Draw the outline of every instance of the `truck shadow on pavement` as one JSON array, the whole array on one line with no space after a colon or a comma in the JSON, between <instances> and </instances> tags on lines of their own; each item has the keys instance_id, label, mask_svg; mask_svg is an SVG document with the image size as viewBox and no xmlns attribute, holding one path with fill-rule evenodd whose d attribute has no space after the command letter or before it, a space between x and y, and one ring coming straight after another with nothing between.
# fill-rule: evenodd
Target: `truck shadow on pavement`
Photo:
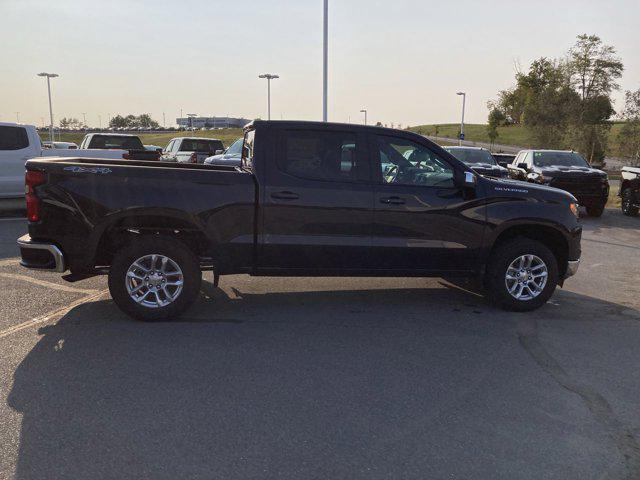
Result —
<instances>
[{"instance_id":1,"label":"truck shadow on pavement","mask_svg":"<svg viewBox=\"0 0 640 480\"><path fill-rule=\"evenodd\" d=\"M621 306L564 291L556 293L553 303L531 314L519 315L495 310L473 295L458 290L427 288L250 293L208 286L203 297L183 321L146 324L126 319L110 300L80 305L54 324L40 327L41 338L16 369L8 404L23 415L16 478L380 478L439 478L444 477L515 478L550 478L595 478L614 463L616 448L606 442L578 397L559 387L518 342L523 323L529 336L537 321L546 318L577 328L580 311L605 321L639 313Z\"/></svg>"}]
</instances>

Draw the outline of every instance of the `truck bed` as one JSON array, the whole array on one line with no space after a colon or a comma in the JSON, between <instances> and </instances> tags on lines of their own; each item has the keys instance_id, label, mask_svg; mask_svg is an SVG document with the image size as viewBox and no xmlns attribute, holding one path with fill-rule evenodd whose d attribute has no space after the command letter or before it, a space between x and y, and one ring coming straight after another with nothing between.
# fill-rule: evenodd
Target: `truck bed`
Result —
<instances>
[{"instance_id":1,"label":"truck bed","mask_svg":"<svg viewBox=\"0 0 640 480\"><path fill-rule=\"evenodd\" d=\"M180 225L185 232L194 231L205 232L206 236L202 241L231 260L238 258L252 259L256 204L256 180L250 172L234 167L142 161L77 158L40 158L27 161L27 169L45 171L46 183L35 188L41 203L42 219L29 225L29 233L32 239L40 241L55 240L56 244L75 263L68 266L73 271L85 270L104 249L100 245L111 230L161 231L167 224Z\"/></svg>"}]
</instances>

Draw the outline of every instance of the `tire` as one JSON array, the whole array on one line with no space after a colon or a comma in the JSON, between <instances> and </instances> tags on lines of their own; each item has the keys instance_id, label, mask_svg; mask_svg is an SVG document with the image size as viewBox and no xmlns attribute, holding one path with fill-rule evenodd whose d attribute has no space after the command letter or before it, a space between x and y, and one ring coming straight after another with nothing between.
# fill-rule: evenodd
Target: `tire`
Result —
<instances>
[{"instance_id":1,"label":"tire","mask_svg":"<svg viewBox=\"0 0 640 480\"><path fill-rule=\"evenodd\" d=\"M115 255L109 272L108 283L111 296L120 309L133 318L144 321L158 321L176 318L193 303L199 294L202 277L198 259L189 248L179 241L170 237L155 235L148 235L135 240Z\"/></svg>"},{"instance_id":2,"label":"tire","mask_svg":"<svg viewBox=\"0 0 640 480\"><path fill-rule=\"evenodd\" d=\"M603 205L588 206L586 207L588 215L592 217L601 217L604 211L605 207L604 203Z\"/></svg>"},{"instance_id":3,"label":"tire","mask_svg":"<svg viewBox=\"0 0 640 480\"><path fill-rule=\"evenodd\" d=\"M524 237L517 237L496 247L489 258L486 270L485 285L488 298L496 305L504 309L514 311L530 311L538 308L548 301L554 292L558 282L559 277L557 259L550 249L540 242ZM509 288L518 283L517 278L513 280L507 280L508 269L511 277L513 277L514 270L510 268L516 260L523 257L527 259L532 256L532 262L528 262L532 273L527 272L523 273L523 280L530 279L530 275L539 275L546 268L546 281L542 285L542 276L534 279L535 286L520 289L518 284L515 288L515 295L519 289L522 293L521 298L517 298L509 292ZM536 295L532 295L537 286L539 291ZM544 269L539 268L539 264L544 264ZM522 270L517 270L519 276Z\"/></svg>"},{"instance_id":4,"label":"tire","mask_svg":"<svg viewBox=\"0 0 640 480\"><path fill-rule=\"evenodd\" d=\"M622 199L621 206L623 214L629 216L633 217L638 216L639 210L638 206L634 206L634 194L632 189L628 188L622 192Z\"/></svg>"}]
</instances>

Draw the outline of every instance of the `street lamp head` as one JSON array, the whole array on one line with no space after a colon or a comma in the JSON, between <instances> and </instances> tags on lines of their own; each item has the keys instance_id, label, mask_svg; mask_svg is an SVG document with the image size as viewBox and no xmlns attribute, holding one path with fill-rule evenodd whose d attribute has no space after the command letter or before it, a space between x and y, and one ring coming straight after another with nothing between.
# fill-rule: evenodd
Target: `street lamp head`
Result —
<instances>
[{"instance_id":1,"label":"street lamp head","mask_svg":"<svg viewBox=\"0 0 640 480\"><path fill-rule=\"evenodd\" d=\"M45 77L54 78L59 76L58 74L52 73L40 72L42 73L36 74L41 77Z\"/></svg>"},{"instance_id":2,"label":"street lamp head","mask_svg":"<svg viewBox=\"0 0 640 480\"><path fill-rule=\"evenodd\" d=\"M278 75L270 74L262 74L258 77L262 79L267 79L271 80L272 79L276 79L280 77Z\"/></svg>"},{"instance_id":3,"label":"street lamp head","mask_svg":"<svg viewBox=\"0 0 640 480\"><path fill-rule=\"evenodd\" d=\"M368 111L365 109L360 110L361 113L365 113Z\"/></svg>"},{"instance_id":4,"label":"street lamp head","mask_svg":"<svg viewBox=\"0 0 640 480\"><path fill-rule=\"evenodd\" d=\"M466 95L466 92L457 92L457 95Z\"/></svg>"}]
</instances>

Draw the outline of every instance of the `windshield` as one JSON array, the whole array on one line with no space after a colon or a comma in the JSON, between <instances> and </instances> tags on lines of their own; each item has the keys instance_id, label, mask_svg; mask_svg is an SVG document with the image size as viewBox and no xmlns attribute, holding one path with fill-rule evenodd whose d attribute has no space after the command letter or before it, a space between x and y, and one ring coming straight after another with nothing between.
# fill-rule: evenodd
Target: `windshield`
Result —
<instances>
[{"instance_id":1,"label":"windshield","mask_svg":"<svg viewBox=\"0 0 640 480\"><path fill-rule=\"evenodd\" d=\"M226 153L228 155L239 155L242 153L243 139L244 138L239 138L241 139L236 140L228 149Z\"/></svg>"},{"instance_id":2,"label":"windshield","mask_svg":"<svg viewBox=\"0 0 640 480\"><path fill-rule=\"evenodd\" d=\"M534 164L539 167L556 166L571 166L588 167L587 163L582 156L574 152L534 152Z\"/></svg>"},{"instance_id":3,"label":"windshield","mask_svg":"<svg viewBox=\"0 0 640 480\"><path fill-rule=\"evenodd\" d=\"M455 148L451 148L446 150L459 160L466 164L487 164L496 165L496 161L489 151L481 149L469 149Z\"/></svg>"}]
</instances>

